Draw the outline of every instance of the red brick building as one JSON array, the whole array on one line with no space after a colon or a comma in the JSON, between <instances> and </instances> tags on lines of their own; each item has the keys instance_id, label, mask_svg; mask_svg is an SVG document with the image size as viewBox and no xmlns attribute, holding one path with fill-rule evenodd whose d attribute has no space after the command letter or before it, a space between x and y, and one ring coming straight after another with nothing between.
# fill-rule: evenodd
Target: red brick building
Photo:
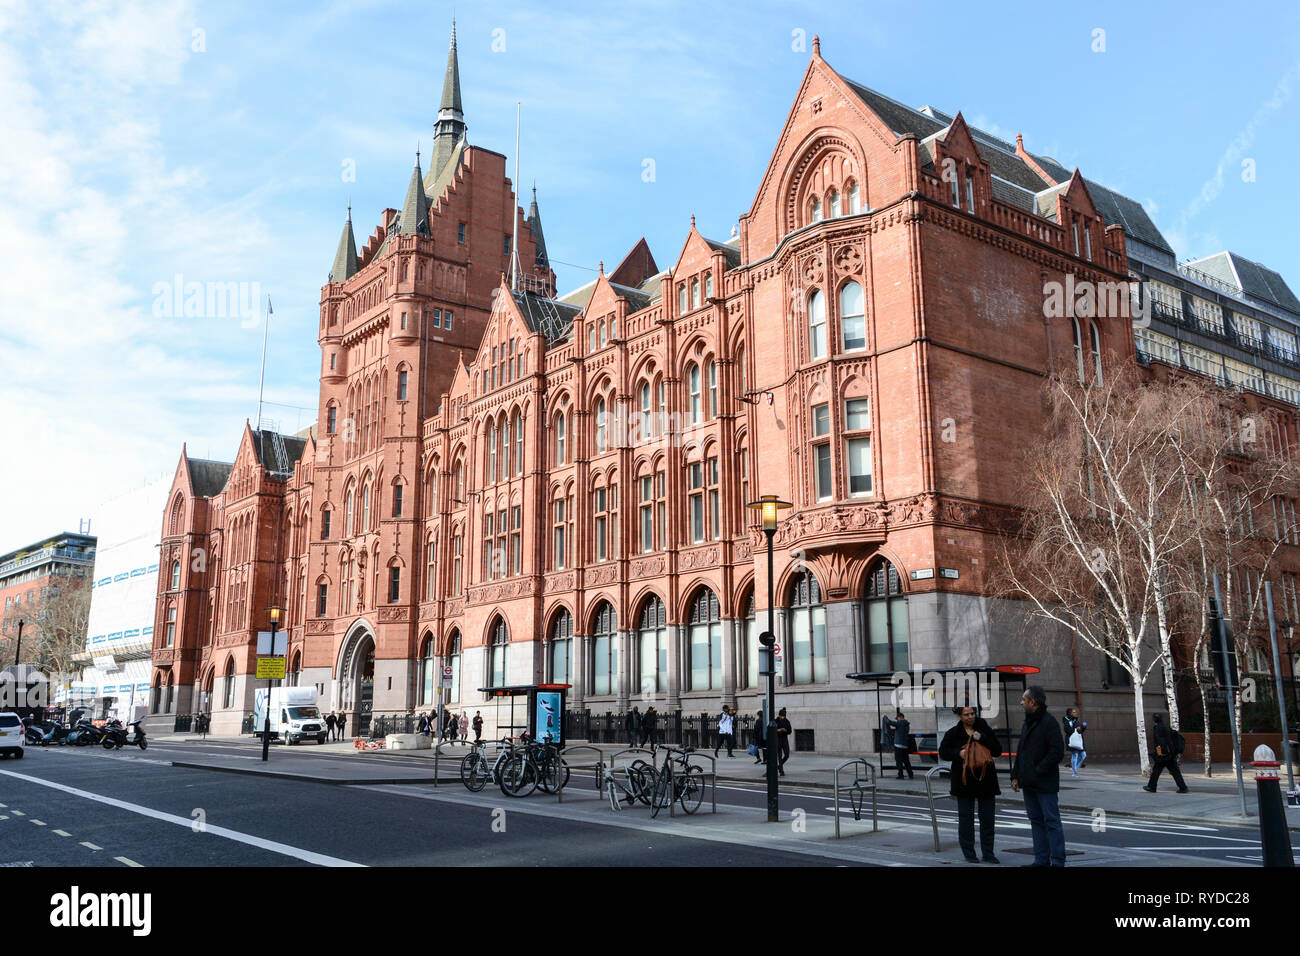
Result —
<instances>
[{"instance_id":1,"label":"red brick building","mask_svg":"<svg viewBox=\"0 0 1300 956\"><path fill-rule=\"evenodd\" d=\"M1094 713L1110 708L1099 661L1075 662L1067 642L1043 643L1019 626L1019 610L984 597L991 558L1014 505L1013 439L1041 420L1044 377L1085 357L1090 370L1135 356L1127 318L1096 318L1081 342L1069 319L1044 318L1044 282L1127 280L1125 233L1077 173L1057 183L1019 149L930 110L913 110L838 75L815 50L752 204L729 241L708 240L692 222L675 257L661 267L644 241L583 289L557 298L536 203L524 215L500 154L466 143L453 34L432 162L426 176L417 158L401 211L387 209L358 252L349 215L320 305L321 399L316 434L294 439L247 428L233 466L181 458L163 533L154 682L177 685L179 710L211 709L214 733L233 732L252 699L255 636L273 603L286 606L291 679L320 686L324 705L359 717L433 707L436 672L451 664L455 709L491 713L478 688L551 679L573 684L570 707L615 712L652 698L660 711L715 712L724 701L751 713L758 704L756 641L768 605L764 539L745 503L765 493L793 502L776 535L775 595L783 665L777 694L806 743L829 752L870 749L876 700L845 674L1009 662L1039 664L1048 690L1081 696ZM511 238L517 231L521 274L511 289ZM1121 691L1114 708L1131 713L1131 692Z\"/></svg>"},{"instance_id":2,"label":"red brick building","mask_svg":"<svg viewBox=\"0 0 1300 956\"><path fill-rule=\"evenodd\" d=\"M22 650L17 645L19 620L23 621L24 645L30 652L35 646L39 623L35 618L44 614L43 605L73 578L84 578L93 575L97 538L85 533L69 533L59 534L4 554L0 554L0 597L3 601L3 611L0 615L0 647L12 648L5 659L5 663L13 663L14 652Z\"/></svg>"}]
</instances>

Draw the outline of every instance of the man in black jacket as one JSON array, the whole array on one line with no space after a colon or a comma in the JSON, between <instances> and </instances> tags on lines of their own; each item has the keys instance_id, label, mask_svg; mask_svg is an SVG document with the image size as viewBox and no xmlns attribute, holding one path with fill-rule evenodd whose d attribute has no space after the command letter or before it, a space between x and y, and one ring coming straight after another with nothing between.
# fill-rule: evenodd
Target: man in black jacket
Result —
<instances>
[{"instance_id":1,"label":"man in black jacket","mask_svg":"<svg viewBox=\"0 0 1300 956\"><path fill-rule=\"evenodd\" d=\"M629 746L633 748L637 747L639 734L641 727L641 716L638 707L634 707L625 714L625 730L628 736Z\"/></svg>"},{"instance_id":2,"label":"man in black jacket","mask_svg":"<svg viewBox=\"0 0 1300 956\"><path fill-rule=\"evenodd\" d=\"M1033 866L1065 866L1064 834L1058 805L1059 767L1064 751L1060 725L1047 711L1045 690L1040 686L1030 686L1021 699L1025 719L1011 773L1012 790L1024 792L1026 814L1030 821L1035 859Z\"/></svg>"},{"instance_id":3,"label":"man in black jacket","mask_svg":"<svg viewBox=\"0 0 1300 956\"><path fill-rule=\"evenodd\" d=\"M1157 792L1158 780L1163 770L1167 768L1173 777L1178 793L1188 792L1179 768L1173 744L1173 735L1160 714L1153 716L1154 724L1155 751L1152 755L1153 767L1148 784L1142 788L1151 793Z\"/></svg>"}]
</instances>

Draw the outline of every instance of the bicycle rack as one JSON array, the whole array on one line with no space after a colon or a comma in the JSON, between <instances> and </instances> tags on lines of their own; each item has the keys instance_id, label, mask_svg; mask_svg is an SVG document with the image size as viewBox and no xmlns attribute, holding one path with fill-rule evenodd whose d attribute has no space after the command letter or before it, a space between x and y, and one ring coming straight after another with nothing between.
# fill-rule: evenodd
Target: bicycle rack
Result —
<instances>
[{"instance_id":1,"label":"bicycle rack","mask_svg":"<svg viewBox=\"0 0 1300 956\"><path fill-rule=\"evenodd\" d=\"M442 748L445 746L472 746L459 741L440 741L434 744L434 784L435 790L439 785L439 774L440 758L442 754Z\"/></svg>"},{"instance_id":2,"label":"bicycle rack","mask_svg":"<svg viewBox=\"0 0 1300 956\"><path fill-rule=\"evenodd\" d=\"M925 782L934 839L934 851L937 853L941 851L939 832L932 785L932 778L938 774L951 774L950 767L937 766L925 773Z\"/></svg>"},{"instance_id":3,"label":"bicycle rack","mask_svg":"<svg viewBox=\"0 0 1300 956\"><path fill-rule=\"evenodd\" d=\"M566 746L558 752L562 760L570 753L582 750L591 751L596 754L596 763L592 765L568 765L566 759L565 763L571 773L578 770L592 769L595 773L594 780L596 790L600 795L602 788L604 761L603 753L597 746L581 745ZM562 774L556 791L557 803L562 803L565 785Z\"/></svg>"},{"instance_id":4,"label":"bicycle rack","mask_svg":"<svg viewBox=\"0 0 1300 956\"><path fill-rule=\"evenodd\" d=\"M848 793L850 805L855 820L860 820L865 801L866 790L871 792L873 833L878 831L878 795L876 779L876 768L864 758L853 758L838 765L833 769L835 838L840 838L840 794L842 789ZM856 769L854 778L851 784L841 789L839 781L840 772L849 767L860 766L867 771L867 778L862 777Z\"/></svg>"},{"instance_id":5,"label":"bicycle rack","mask_svg":"<svg viewBox=\"0 0 1300 956\"><path fill-rule=\"evenodd\" d=\"M717 778L716 769L716 758L709 754L693 751L683 755L686 759L687 766L691 766L691 759L696 758L709 760L712 766L712 770L706 770L700 766L702 772L701 776L708 779L710 785L711 805L711 812L716 814L716 782ZM673 796L669 803L670 817L675 817L675 808L676 804L675 793L675 781L673 777L671 754L667 752L670 748L660 748L665 750L665 765L669 770L670 776L669 791Z\"/></svg>"}]
</instances>

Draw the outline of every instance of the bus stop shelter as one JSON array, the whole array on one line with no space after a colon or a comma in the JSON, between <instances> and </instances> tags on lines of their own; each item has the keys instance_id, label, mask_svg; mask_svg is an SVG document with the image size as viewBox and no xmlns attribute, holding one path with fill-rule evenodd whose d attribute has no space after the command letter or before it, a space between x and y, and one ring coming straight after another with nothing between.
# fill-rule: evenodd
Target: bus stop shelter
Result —
<instances>
[{"instance_id":1,"label":"bus stop shelter","mask_svg":"<svg viewBox=\"0 0 1300 956\"><path fill-rule=\"evenodd\" d=\"M901 710L908 719L917 742L916 756L932 758L939 764L938 747L944 733L958 722L961 707L975 706L997 735L1009 772L1023 717L1020 701L1029 676L1040 671L1033 665L987 665L974 667L938 668L910 671L848 673L847 677L875 687L876 693L876 722L873 733L875 748L880 755L880 772L886 770L886 760L893 761L892 746L888 754L882 745L885 715L891 716Z\"/></svg>"},{"instance_id":2,"label":"bus stop shelter","mask_svg":"<svg viewBox=\"0 0 1300 956\"><path fill-rule=\"evenodd\" d=\"M495 703L497 733L507 737L520 737L527 733L529 739L564 746L564 717L568 691L572 685L550 683L546 684L516 685L478 688ZM508 722L502 722L503 712L508 706Z\"/></svg>"}]
</instances>

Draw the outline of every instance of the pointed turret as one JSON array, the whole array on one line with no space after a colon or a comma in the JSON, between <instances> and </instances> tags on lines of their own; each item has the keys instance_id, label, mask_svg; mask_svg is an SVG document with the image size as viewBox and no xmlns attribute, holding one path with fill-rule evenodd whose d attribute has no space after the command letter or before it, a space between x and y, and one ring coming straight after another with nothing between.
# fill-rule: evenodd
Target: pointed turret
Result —
<instances>
[{"instance_id":1,"label":"pointed turret","mask_svg":"<svg viewBox=\"0 0 1300 956\"><path fill-rule=\"evenodd\" d=\"M536 249L535 269L538 275L545 276L550 270L537 200L536 189L534 184L532 199L527 216L527 220Z\"/></svg>"},{"instance_id":2,"label":"pointed turret","mask_svg":"<svg viewBox=\"0 0 1300 956\"><path fill-rule=\"evenodd\" d=\"M460 141L465 137L466 127L463 115L456 41L455 24L453 20L449 51L440 106L434 132L434 149L430 172L431 178L438 179L444 168L452 158Z\"/></svg>"},{"instance_id":3,"label":"pointed turret","mask_svg":"<svg viewBox=\"0 0 1300 956\"><path fill-rule=\"evenodd\" d=\"M423 179L417 150L416 160L400 216L399 229L400 234L430 234L428 200L424 190Z\"/></svg>"},{"instance_id":4,"label":"pointed turret","mask_svg":"<svg viewBox=\"0 0 1300 956\"><path fill-rule=\"evenodd\" d=\"M357 272L358 264L355 242L350 215L350 204L349 204L346 222L342 232L329 278L330 282L344 282Z\"/></svg>"}]
</instances>

